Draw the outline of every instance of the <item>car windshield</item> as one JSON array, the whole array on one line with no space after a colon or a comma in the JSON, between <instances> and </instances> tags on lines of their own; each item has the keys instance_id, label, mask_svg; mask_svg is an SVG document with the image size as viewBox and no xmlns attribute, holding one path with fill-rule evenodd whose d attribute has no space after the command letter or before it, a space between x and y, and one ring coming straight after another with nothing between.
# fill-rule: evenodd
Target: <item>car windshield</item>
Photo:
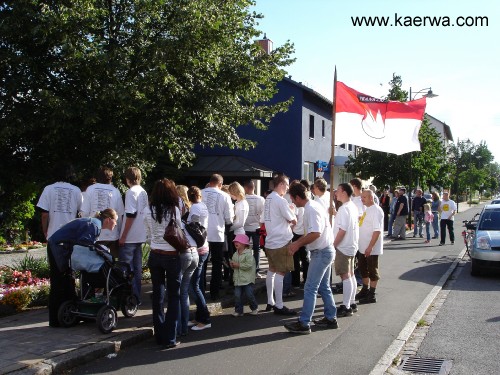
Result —
<instances>
[{"instance_id":1,"label":"car windshield","mask_svg":"<svg viewBox=\"0 0 500 375\"><path fill-rule=\"evenodd\" d=\"M494 230L499 231L500 229L500 209L491 209L489 210L485 210L482 215L478 226L478 230L490 230L488 231Z\"/></svg>"}]
</instances>

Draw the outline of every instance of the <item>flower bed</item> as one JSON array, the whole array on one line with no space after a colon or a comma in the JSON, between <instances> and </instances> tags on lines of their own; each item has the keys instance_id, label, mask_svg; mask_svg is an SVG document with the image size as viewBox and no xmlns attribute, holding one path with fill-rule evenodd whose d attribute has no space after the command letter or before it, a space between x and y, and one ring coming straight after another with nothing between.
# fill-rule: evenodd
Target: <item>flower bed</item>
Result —
<instances>
[{"instance_id":1,"label":"flower bed","mask_svg":"<svg viewBox=\"0 0 500 375\"><path fill-rule=\"evenodd\" d=\"M19 312L29 307L38 306L43 306L47 305L50 286L49 279L33 277L30 271L18 271L4 266L0 268L0 316L10 314L15 312Z\"/></svg>"},{"instance_id":2,"label":"flower bed","mask_svg":"<svg viewBox=\"0 0 500 375\"><path fill-rule=\"evenodd\" d=\"M28 241L30 242L26 242L18 244L6 244L0 245L0 254L5 253L27 252L28 250L33 249L41 248L46 246L45 244L35 241Z\"/></svg>"}]
</instances>

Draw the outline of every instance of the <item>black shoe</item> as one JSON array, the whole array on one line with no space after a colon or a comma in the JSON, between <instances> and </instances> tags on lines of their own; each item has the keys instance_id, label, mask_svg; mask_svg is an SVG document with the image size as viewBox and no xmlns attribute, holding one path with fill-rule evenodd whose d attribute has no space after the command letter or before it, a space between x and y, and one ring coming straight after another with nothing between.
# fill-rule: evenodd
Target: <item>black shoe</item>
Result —
<instances>
[{"instance_id":1,"label":"black shoe","mask_svg":"<svg viewBox=\"0 0 500 375\"><path fill-rule=\"evenodd\" d=\"M432 239L437 239L439 237L437 236L433 236Z\"/></svg>"},{"instance_id":2,"label":"black shoe","mask_svg":"<svg viewBox=\"0 0 500 375\"><path fill-rule=\"evenodd\" d=\"M267 304L265 309L264 311L268 312L273 310L274 306L269 304Z\"/></svg>"},{"instance_id":3,"label":"black shoe","mask_svg":"<svg viewBox=\"0 0 500 375\"><path fill-rule=\"evenodd\" d=\"M347 309L345 305L340 305L340 306L337 311L337 317L343 317L352 316L353 314L353 312L351 308Z\"/></svg>"},{"instance_id":4,"label":"black shoe","mask_svg":"<svg viewBox=\"0 0 500 375\"><path fill-rule=\"evenodd\" d=\"M297 315L297 312L294 311L289 309L285 306L284 306L280 309L275 306L272 308L274 309L274 313L278 315L287 315L285 316Z\"/></svg>"},{"instance_id":5,"label":"black shoe","mask_svg":"<svg viewBox=\"0 0 500 375\"><path fill-rule=\"evenodd\" d=\"M421 235L419 235L420 238L424 238L423 237L422 233Z\"/></svg>"},{"instance_id":6,"label":"black shoe","mask_svg":"<svg viewBox=\"0 0 500 375\"><path fill-rule=\"evenodd\" d=\"M350 308L352 309L353 313L356 313L358 310L357 304L353 303L351 303Z\"/></svg>"},{"instance_id":7,"label":"black shoe","mask_svg":"<svg viewBox=\"0 0 500 375\"><path fill-rule=\"evenodd\" d=\"M285 293L283 294L283 298L288 298L296 296L296 293L292 291L291 291L287 293Z\"/></svg>"},{"instance_id":8,"label":"black shoe","mask_svg":"<svg viewBox=\"0 0 500 375\"><path fill-rule=\"evenodd\" d=\"M454 241L451 241L452 246L454 243Z\"/></svg>"},{"instance_id":9,"label":"black shoe","mask_svg":"<svg viewBox=\"0 0 500 375\"><path fill-rule=\"evenodd\" d=\"M439 246L444 246L445 244L446 243L441 243L443 242L439 243Z\"/></svg>"},{"instance_id":10,"label":"black shoe","mask_svg":"<svg viewBox=\"0 0 500 375\"><path fill-rule=\"evenodd\" d=\"M309 326L304 326L301 322L297 321L293 322L291 322L284 324L284 326L290 333L303 334L310 334L311 330Z\"/></svg>"},{"instance_id":11,"label":"black shoe","mask_svg":"<svg viewBox=\"0 0 500 375\"><path fill-rule=\"evenodd\" d=\"M327 328L332 329L337 329L338 327L338 322L336 318L335 318L332 320L330 320L325 317L324 317L320 319L315 319L313 320L314 324L318 326Z\"/></svg>"},{"instance_id":12,"label":"black shoe","mask_svg":"<svg viewBox=\"0 0 500 375\"><path fill-rule=\"evenodd\" d=\"M396 240L395 241L407 240L406 239L406 238L399 237L394 239Z\"/></svg>"},{"instance_id":13,"label":"black shoe","mask_svg":"<svg viewBox=\"0 0 500 375\"><path fill-rule=\"evenodd\" d=\"M340 283L332 286L331 289L333 294L342 294L343 292L343 287L342 283Z\"/></svg>"},{"instance_id":14,"label":"black shoe","mask_svg":"<svg viewBox=\"0 0 500 375\"><path fill-rule=\"evenodd\" d=\"M358 292L355 296L355 300L360 300L358 299L362 298L366 297L369 292L369 289L367 288L362 288L360 292Z\"/></svg>"},{"instance_id":15,"label":"black shoe","mask_svg":"<svg viewBox=\"0 0 500 375\"><path fill-rule=\"evenodd\" d=\"M377 302L375 294L370 294L365 297L359 300L359 304L366 304L375 303ZM351 306L352 308L352 305Z\"/></svg>"},{"instance_id":16,"label":"black shoe","mask_svg":"<svg viewBox=\"0 0 500 375\"><path fill-rule=\"evenodd\" d=\"M414 233L413 238L416 238L416 235Z\"/></svg>"}]
</instances>

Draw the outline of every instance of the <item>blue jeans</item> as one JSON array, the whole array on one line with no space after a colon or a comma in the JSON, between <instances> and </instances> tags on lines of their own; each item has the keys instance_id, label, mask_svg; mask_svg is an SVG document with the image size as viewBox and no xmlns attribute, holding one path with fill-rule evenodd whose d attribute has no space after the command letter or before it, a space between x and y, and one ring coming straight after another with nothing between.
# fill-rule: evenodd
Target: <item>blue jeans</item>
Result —
<instances>
[{"instance_id":1,"label":"blue jeans","mask_svg":"<svg viewBox=\"0 0 500 375\"><path fill-rule=\"evenodd\" d=\"M287 294L291 292L292 290L292 273L290 272L286 272L288 273L285 273L283 281L283 294Z\"/></svg>"},{"instance_id":2,"label":"blue jeans","mask_svg":"<svg viewBox=\"0 0 500 375\"><path fill-rule=\"evenodd\" d=\"M243 313L244 305L243 306L242 294L245 293L249 303L249 305L252 311L257 309L258 307L255 297L253 293L253 284L248 284L246 285L235 286L234 292L235 298L235 312L239 313Z\"/></svg>"},{"instance_id":3,"label":"blue jeans","mask_svg":"<svg viewBox=\"0 0 500 375\"><path fill-rule=\"evenodd\" d=\"M332 246L310 252L311 257L309 265L308 276L304 288L304 300L302 310L298 320L304 325L309 326L314 312L318 291L324 301L324 314L327 319L331 320L336 317L336 308L332 292L330 288L330 279L331 267L334 257L334 250Z\"/></svg>"},{"instance_id":4,"label":"blue jeans","mask_svg":"<svg viewBox=\"0 0 500 375\"><path fill-rule=\"evenodd\" d=\"M177 327L177 331L178 335L184 335L188 333L189 310L190 303L189 298L189 289L191 282L191 278L198 265L199 259L196 248L192 248L185 253L180 254L181 268L180 302L180 306L179 323Z\"/></svg>"},{"instance_id":5,"label":"blue jeans","mask_svg":"<svg viewBox=\"0 0 500 375\"><path fill-rule=\"evenodd\" d=\"M388 229L388 235L390 238L393 234L393 227L394 221L396 216L395 213L392 213L389 218Z\"/></svg>"},{"instance_id":6,"label":"blue jeans","mask_svg":"<svg viewBox=\"0 0 500 375\"><path fill-rule=\"evenodd\" d=\"M256 271L257 273L260 269L259 263L260 261L260 229L258 229L254 231L247 231L245 232L248 237L252 240L252 245L254 258L256 263Z\"/></svg>"},{"instance_id":7,"label":"blue jeans","mask_svg":"<svg viewBox=\"0 0 500 375\"><path fill-rule=\"evenodd\" d=\"M127 263L131 265L131 270L134 274L132 289L133 293L137 298L140 303L141 299L141 291L142 269L142 243L125 243L119 250L119 260Z\"/></svg>"},{"instance_id":8,"label":"blue jeans","mask_svg":"<svg viewBox=\"0 0 500 375\"><path fill-rule=\"evenodd\" d=\"M208 258L209 254L208 253L199 256L199 260L198 265L191 277L191 281L189 291L196 305L195 319L198 323L209 324L210 322L210 314L207 307L206 302L204 295L204 286L201 285L202 279L201 278L204 266Z\"/></svg>"},{"instance_id":9,"label":"blue jeans","mask_svg":"<svg viewBox=\"0 0 500 375\"><path fill-rule=\"evenodd\" d=\"M430 241L431 238L430 233L430 224L429 222L425 222L426 236L426 240L429 241Z\"/></svg>"},{"instance_id":10,"label":"blue jeans","mask_svg":"<svg viewBox=\"0 0 500 375\"><path fill-rule=\"evenodd\" d=\"M151 252L149 257L148 264L150 270L152 283L152 310L153 316L154 334L156 341L159 345L167 345L176 343L176 333L179 316L180 290L181 278L181 264L180 257L176 254L168 255L159 254ZM167 288L168 302L166 315L164 310L165 288L165 283Z\"/></svg>"},{"instance_id":11,"label":"blue jeans","mask_svg":"<svg viewBox=\"0 0 500 375\"><path fill-rule=\"evenodd\" d=\"M437 238L439 237L440 230L439 229L439 213L438 211L434 212L434 211L432 212L434 216L432 224L434 233L434 237Z\"/></svg>"},{"instance_id":12,"label":"blue jeans","mask_svg":"<svg viewBox=\"0 0 500 375\"><path fill-rule=\"evenodd\" d=\"M181 261L181 276L180 303L180 308L179 323L177 326L177 335L183 335L187 334L189 317L189 287L191 284L191 277L198 266L198 252L195 247L180 255Z\"/></svg>"},{"instance_id":13,"label":"blue jeans","mask_svg":"<svg viewBox=\"0 0 500 375\"><path fill-rule=\"evenodd\" d=\"M414 225L414 232L413 232L416 237L417 233L417 228L418 230L418 235L422 235L423 225L423 213L420 211L413 211Z\"/></svg>"}]
</instances>

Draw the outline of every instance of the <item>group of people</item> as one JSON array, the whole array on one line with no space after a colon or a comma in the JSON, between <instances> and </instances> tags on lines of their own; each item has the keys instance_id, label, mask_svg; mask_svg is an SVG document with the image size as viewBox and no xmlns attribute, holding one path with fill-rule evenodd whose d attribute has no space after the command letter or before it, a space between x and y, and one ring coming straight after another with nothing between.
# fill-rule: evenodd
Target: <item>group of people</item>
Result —
<instances>
[{"instance_id":1,"label":"group of people","mask_svg":"<svg viewBox=\"0 0 500 375\"><path fill-rule=\"evenodd\" d=\"M385 190L382 197L388 196L387 201L389 201L388 237L397 240L406 240L406 229L407 217L411 211L413 222L413 238L419 237L424 238L423 231L424 225L426 237L424 243L430 243L432 239L440 239L439 245L442 246L446 244L446 230L448 230L450 243L453 244L455 240L454 229L453 230L454 217L457 212L457 204L449 197L449 191L444 190L442 200L438 192L434 191L431 195L431 200L424 197L422 189L418 188L415 191L415 195L409 203L405 187L400 187L394 191L394 197L390 198L388 189ZM433 231L433 235L431 238L431 226Z\"/></svg>"},{"instance_id":2,"label":"group of people","mask_svg":"<svg viewBox=\"0 0 500 375\"><path fill-rule=\"evenodd\" d=\"M142 245L147 241L150 245L148 266L151 273L153 322L156 342L167 348L177 347L179 336L186 335L189 329L196 331L211 328L211 321L205 298L207 264L209 257L212 264L209 292L212 299L217 299L224 279L229 280L235 296L235 318L244 314L243 299L247 297L252 316L260 313L252 290L256 277L266 277L267 303L265 310L280 315L297 315L283 304L284 286L304 286L304 305L297 322L284 325L289 332L309 333L318 292L325 303L324 318L314 320L315 325L337 328L337 317L350 316L357 310L356 299L361 303L376 303L375 292L378 280L378 256L382 253L383 211L375 201L376 195L369 189L362 191L359 179L340 185L334 194L336 204L331 205L326 180L319 178L311 185L306 181L291 181L283 174L276 174L265 198L255 194L254 182L223 184L223 177L214 173L204 189L179 185L166 178L155 181L149 196L141 186L141 171L133 166L124 171L128 188L123 202L120 192L112 184L113 170L103 166L96 174L96 182L83 191L66 181L71 173L69 169L61 170L60 181L46 187L37 205L42 212L42 227L48 242L48 257L51 269L51 291L49 307L49 326L59 326L57 310L64 301L76 297L69 262L72 244L91 245L96 242L108 245L114 258L129 263L134 274L132 292L141 304ZM186 223L197 222L207 231L206 242L201 246L185 231L189 247L185 252L180 253L162 237L171 218L183 229ZM337 310L330 285L332 263L343 284L342 305ZM354 272L354 260L357 255L364 287L358 292ZM264 276L260 271L259 263L262 246L269 263L269 269ZM189 295L197 305L194 320L189 317Z\"/></svg>"}]
</instances>

